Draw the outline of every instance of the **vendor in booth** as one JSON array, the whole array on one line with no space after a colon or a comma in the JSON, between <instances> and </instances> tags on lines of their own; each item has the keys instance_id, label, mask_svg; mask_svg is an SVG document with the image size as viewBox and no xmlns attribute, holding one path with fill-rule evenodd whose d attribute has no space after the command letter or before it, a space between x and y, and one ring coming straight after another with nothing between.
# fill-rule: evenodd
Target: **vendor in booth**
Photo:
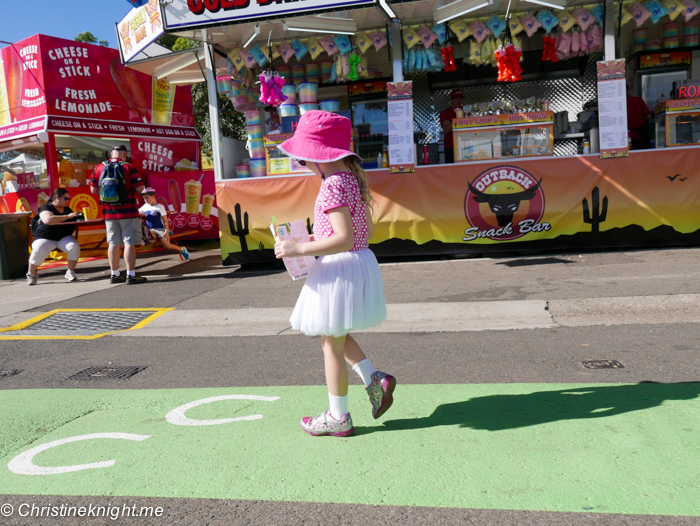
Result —
<instances>
[{"instance_id":1,"label":"vendor in booth","mask_svg":"<svg viewBox=\"0 0 700 526\"><path fill-rule=\"evenodd\" d=\"M632 96L630 86L627 86L627 117L628 129L632 145L632 150L651 149L651 144L647 124L651 119L652 115L642 97Z\"/></svg>"},{"instance_id":2,"label":"vendor in booth","mask_svg":"<svg viewBox=\"0 0 700 526\"><path fill-rule=\"evenodd\" d=\"M457 89L451 91L451 106L441 112L439 118L444 134L445 163L454 163L454 139L452 127L452 120L457 117L456 110L462 107L463 94L461 90Z\"/></svg>"}]
</instances>

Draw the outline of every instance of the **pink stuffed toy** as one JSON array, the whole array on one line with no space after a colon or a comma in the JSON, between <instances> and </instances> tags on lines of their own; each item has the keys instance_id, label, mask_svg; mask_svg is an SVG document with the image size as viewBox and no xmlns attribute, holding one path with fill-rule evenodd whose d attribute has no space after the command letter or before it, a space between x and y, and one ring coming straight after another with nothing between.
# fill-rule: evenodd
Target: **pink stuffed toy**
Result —
<instances>
[{"instance_id":1,"label":"pink stuffed toy","mask_svg":"<svg viewBox=\"0 0 700 526\"><path fill-rule=\"evenodd\" d=\"M275 72L272 79L272 90L274 94L273 98L270 102L271 105L277 107L287 100L289 98L282 92L282 88L285 84L285 79L279 75Z\"/></svg>"}]
</instances>

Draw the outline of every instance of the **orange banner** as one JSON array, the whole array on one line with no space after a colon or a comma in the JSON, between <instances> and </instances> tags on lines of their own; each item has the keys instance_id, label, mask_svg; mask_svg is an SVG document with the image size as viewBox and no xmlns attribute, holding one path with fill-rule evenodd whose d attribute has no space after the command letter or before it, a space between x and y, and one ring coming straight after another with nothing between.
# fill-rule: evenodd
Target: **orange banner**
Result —
<instances>
[{"instance_id":1,"label":"orange banner","mask_svg":"<svg viewBox=\"0 0 700 526\"><path fill-rule=\"evenodd\" d=\"M373 212L375 231L370 247L379 255L476 253L500 250L689 245L700 243L700 178L695 176L700 159L700 148L689 148L632 152L627 159L604 160L595 155L561 158L515 160L510 162L484 162L418 167L415 173L389 174L387 169L369 172L371 190L376 201ZM232 264L273 259L273 240L268 227L273 214L279 223L302 219L311 227L313 222L313 207L321 181L315 175L283 178L217 181L217 199L221 221L221 247L223 262Z\"/></svg>"}]
</instances>

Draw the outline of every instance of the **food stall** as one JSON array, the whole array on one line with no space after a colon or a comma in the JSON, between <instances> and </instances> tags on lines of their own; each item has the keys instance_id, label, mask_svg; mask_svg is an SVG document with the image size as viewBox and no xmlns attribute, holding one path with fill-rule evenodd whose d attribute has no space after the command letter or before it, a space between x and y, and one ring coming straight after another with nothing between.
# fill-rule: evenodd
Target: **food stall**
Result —
<instances>
[{"instance_id":1,"label":"food stall","mask_svg":"<svg viewBox=\"0 0 700 526\"><path fill-rule=\"evenodd\" d=\"M210 48L229 57L231 64L215 73L234 82L230 93L243 102L246 74L254 79L265 70L276 71L294 85L315 78L306 67L331 62L336 68L337 79L321 77L318 85L319 102L326 97L339 100L339 111L350 111L355 131L354 147L387 145L391 159L392 139L388 104L382 95L367 98L376 113L360 122L360 100L353 101L341 52L317 46L329 33L333 40L343 33L352 39L348 59L360 48L356 56L367 61L365 84L375 81L369 70L381 71L378 81L412 81L411 102L414 130L418 139L414 165L403 171L370 167L375 150L363 156L375 202L373 210L376 231L370 247L380 256L577 249L581 247L678 246L696 244L700 236L700 181L686 175L692 173L700 152L695 146L627 152L624 75L637 93L639 79L634 65L642 51L633 47L633 27L639 23L626 5L622 6L622 27L617 43L628 69L622 63L622 89L615 87L617 99L607 97L599 109L598 93L603 81L619 81L619 64L604 69L617 75L599 76L598 62L615 60L615 31L614 15L620 6L608 2L607 19L598 3L557 10L514 2L509 22L514 41L520 50L521 80L500 83L496 53L504 23L505 5L479 5L471 0L447 1L306 2L310 9L300 14L292 3L240 6L233 10L192 9L180 0L162 6L166 31L205 42ZM223 261L228 264L273 260L273 240L268 228L272 215L279 221L305 219L311 227L313 203L321 182L289 161L272 160L270 153L276 141L265 131L267 176L216 181ZM439 112L450 105L449 95L456 87L464 92L465 117L456 120L457 164L444 164ZM612 150L612 158L600 158L604 143L610 157L609 145L613 123L625 146ZM362 51L365 36L380 43L378 49L371 45ZM257 104L257 110L266 115L268 104ZM264 67L254 57L268 54ZM435 52L445 61L434 64ZM618 113L608 120L612 105ZM241 58L250 67L238 68Z\"/></svg>"},{"instance_id":2,"label":"food stall","mask_svg":"<svg viewBox=\"0 0 700 526\"><path fill-rule=\"evenodd\" d=\"M101 208L88 186L90 176L95 166L104 160L114 145L125 144L129 158L147 183L166 174L165 189L170 179L177 181L184 196L184 183L193 178L198 180L202 172L190 172L198 169L200 161L200 138L194 127L193 105L189 86L171 84L166 80L155 78L123 66L117 50L43 35L36 35L0 49L0 170L3 174L3 194L0 198L0 211L7 213L23 211L35 213L50 197L54 189L60 186L69 188L72 198L69 206L78 212L86 209L91 219L102 217ZM172 220L177 235L178 230L205 234L189 217L190 208L173 201L166 189L161 195L174 215L185 215L183 228L177 228L184 221ZM104 249L104 225L80 228L80 241L87 249L95 247L91 240ZM213 176L209 175L212 189L202 194L213 194Z\"/></svg>"}]
</instances>

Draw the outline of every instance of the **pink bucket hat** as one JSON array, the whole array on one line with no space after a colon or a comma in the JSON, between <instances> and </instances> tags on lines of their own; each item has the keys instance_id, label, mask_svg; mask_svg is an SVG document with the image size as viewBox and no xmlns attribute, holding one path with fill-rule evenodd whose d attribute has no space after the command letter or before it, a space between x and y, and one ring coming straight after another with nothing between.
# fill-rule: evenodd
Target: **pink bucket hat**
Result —
<instances>
[{"instance_id":1,"label":"pink bucket hat","mask_svg":"<svg viewBox=\"0 0 700 526\"><path fill-rule=\"evenodd\" d=\"M277 146L283 153L292 158L310 162L328 163L342 159L349 156L355 156L361 160L359 156L350 150L352 135L352 125L350 119L330 112L318 110L313 110L305 113L301 116L293 137Z\"/></svg>"}]
</instances>

